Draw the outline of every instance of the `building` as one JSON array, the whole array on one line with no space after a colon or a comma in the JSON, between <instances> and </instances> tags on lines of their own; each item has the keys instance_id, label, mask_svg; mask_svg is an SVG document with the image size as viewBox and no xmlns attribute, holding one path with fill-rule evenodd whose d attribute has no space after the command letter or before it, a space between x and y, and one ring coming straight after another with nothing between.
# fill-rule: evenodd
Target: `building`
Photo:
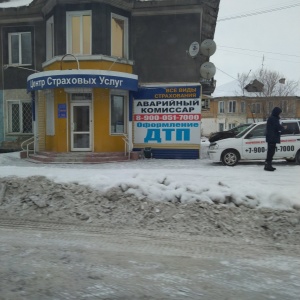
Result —
<instances>
[{"instance_id":1,"label":"building","mask_svg":"<svg viewBox=\"0 0 300 300\"><path fill-rule=\"evenodd\" d=\"M202 110L202 135L209 136L212 132L228 130L238 125L246 123L252 123L266 120L272 111L274 107L279 106L282 110L281 118L290 119L300 119L300 97L296 96L274 97L256 97L234 96L231 97L228 96L224 97L219 97L211 98Z\"/></svg>"},{"instance_id":2,"label":"building","mask_svg":"<svg viewBox=\"0 0 300 300\"><path fill-rule=\"evenodd\" d=\"M33 137L32 142L36 151L65 152L123 152L125 146L128 152L134 147L132 140L132 109L133 93L138 90L139 85L152 83L167 84L171 82L182 83L200 83L203 95L210 95L214 89L214 81L200 78L199 67L210 58L202 55L192 58L187 53L188 46L195 41L201 43L204 39L213 39L220 1L191 0L161 1L115 0L72 1L60 0L33 0L29 5L15 8L0 8L0 37L2 41L0 61L1 68L0 77L0 142L16 147L23 140Z\"/></svg>"}]
</instances>

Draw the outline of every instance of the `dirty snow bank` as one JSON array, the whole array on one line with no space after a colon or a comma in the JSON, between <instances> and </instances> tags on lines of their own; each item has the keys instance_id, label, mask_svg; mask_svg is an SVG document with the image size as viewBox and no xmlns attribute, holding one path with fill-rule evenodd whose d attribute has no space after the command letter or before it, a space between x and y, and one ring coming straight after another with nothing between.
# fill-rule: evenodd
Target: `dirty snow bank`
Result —
<instances>
[{"instance_id":1,"label":"dirty snow bank","mask_svg":"<svg viewBox=\"0 0 300 300\"><path fill-rule=\"evenodd\" d=\"M239 207L237 201L228 200L226 205L217 201L182 201L178 198L177 200L162 201L158 198L156 202L143 195L134 195L126 185L122 184L102 191L76 183L57 183L42 176L33 176L24 178L12 177L0 178L0 217L4 219L8 218L78 224L79 225L90 225L102 227L123 227L146 228L152 230L163 230L210 236L226 236L241 237L247 239L261 239L296 244L300 244L300 210L279 210L267 208L253 209L247 207L244 200ZM254 199L249 198L249 203ZM156 197L160 197L159 192Z\"/></svg>"}]
</instances>

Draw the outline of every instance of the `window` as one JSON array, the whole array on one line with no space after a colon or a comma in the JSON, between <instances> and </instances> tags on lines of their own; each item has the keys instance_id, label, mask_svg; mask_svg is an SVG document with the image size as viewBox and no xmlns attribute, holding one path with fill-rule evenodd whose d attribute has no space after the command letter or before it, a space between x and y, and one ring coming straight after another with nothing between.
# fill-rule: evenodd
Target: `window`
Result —
<instances>
[{"instance_id":1,"label":"window","mask_svg":"<svg viewBox=\"0 0 300 300\"><path fill-rule=\"evenodd\" d=\"M49 18L46 23L46 59L48 60L54 57L54 21L53 16Z\"/></svg>"},{"instance_id":2,"label":"window","mask_svg":"<svg viewBox=\"0 0 300 300\"><path fill-rule=\"evenodd\" d=\"M266 128L266 124L263 124L256 126L255 129L254 129L251 131L250 132L252 138L260 137L264 137L265 135Z\"/></svg>"},{"instance_id":3,"label":"window","mask_svg":"<svg viewBox=\"0 0 300 300\"><path fill-rule=\"evenodd\" d=\"M219 132L225 131L224 130L224 123L219 123Z\"/></svg>"},{"instance_id":4,"label":"window","mask_svg":"<svg viewBox=\"0 0 300 300\"><path fill-rule=\"evenodd\" d=\"M287 113L288 111L288 101L287 100L283 100L282 99L281 104L282 113Z\"/></svg>"},{"instance_id":5,"label":"window","mask_svg":"<svg viewBox=\"0 0 300 300\"><path fill-rule=\"evenodd\" d=\"M91 55L91 38L92 34L91 25L91 11L80 11L76 12L67 12L67 52L71 54L87 55Z\"/></svg>"},{"instance_id":6,"label":"window","mask_svg":"<svg viewBox=\"0 0 300 300\"><path fill-rule=\"evenodd\" d=\"M245 110L246 106L244 101L242 101L241 104L241 113L245 113L246 112L246 108Z\"/></svg>"},{"instance_id":7,"label":"window","mask_svg":"<svg viewBox=\"0 0 300 300\"><path fill-rule=\"evenodd\" d=\"M283 122L282 124L284 128L283 132L282 130L282 135L298 135L300 134L299 130L299 126L298 126L297 122L293 123L288 122L290 123Z\"/></svg>"},{"instance_id":8,"label":"window","mask_svg":"<svg viewBox=\"0 0 300 300\"><path fill-rule=\"evenodd\" d=\"M252 113L261 113L261 104L259 103L252 103L251 110Z\"/></svg>"},{"instance_id":9,"label":"window","mask_svg":"<svg viewBox=\"0 0 300 300\"><path fill-rule=\"evenodd\" d=\"M274 107L273 102L268 102L268 109L269 113L271 113Z\"/></svg>"},{"instance_id":10,"label":"window","mask_svg":"<svg viewBox=\"0 0 300 300\"><path fill-rule=\"evenodd\" d=\"M125 121L125 96L119 95L111 95L110 115L111 131L112 134L121 134L125 133L125 125L124 127Z\"/></svg>"},{"instance_id":11,"label":"window","mask_svg":"<svg viewBox=\"0 0 300 300\"><path fill-rule=\"evenodd\" d=\"M30 101L25 101L17 100L15 101L9 101L7 102L8 106L8 133L32 133L32 106Z\"/></svg>"},{"instance_id":12,"label":"window","mask_svg":"<svg viewBox=\"0 0 300 300\"><path fill-rule=\"evenodd\" d=\"M218 104L219 108L219 113L224 113L224 101L220 101Z\"/></svg>"},{"instance_id":13,"label":"window","mask_svg":"<svg viewBox=\"0 0 300 300\"><path fill-rule=\"evenodd\" d=\"M205 99L203 100L202 101L202 109L206 109L204 110L209 109L210 109L210 100L209 99Z\"/></svg>"},{"instance_id":14,"label":"window","mask_svg":"<svg viewBox=\"0 0 300 300\"><path fill-rule=\"evenodd\" d=\"M261 104L260 103L256 103L256 113L261 113Z\"/></svg>"},{"instance_id":15,"label":"window","mask_svg":"<svg viewBox=\"0 0 300 300\"><path fill-rule=\"evenodd\" d=\"M229 130L237 126L236 125L235 123L234 123L229 123L228 126Z\"/></svg>"},{"instance_id":16,"label":"window","mask_svg":"<svg viewBox=\"0 0 300 300\"><path fill-rule=\"evenodd\" d=\"M235 113L236 111L236 101L229 101L229 105L228 110L229 113Z\"/></svg>"},{"instance_id":17,"label":"window","mask_svg":"<svg viewBox=\"0 0 300 300\"><path fill-rule=\"evenodd\" d=\"M32 50L31 33L29 32L23 32L21 33L10 33L8 34L9 42L9 64L24 65L31 65L32 63Z\"/></svg>"},{"instance_id":18,"label":"window","mask_svg":"<svg viewBox=\"0 0 300 300\"><path fill-rule=\"evenodd\" d=\"M111 22L111 55L114 56L124 58L128 58L128 19L124 17L113 14L112 13Z\"/></svg>"}]
</instances>

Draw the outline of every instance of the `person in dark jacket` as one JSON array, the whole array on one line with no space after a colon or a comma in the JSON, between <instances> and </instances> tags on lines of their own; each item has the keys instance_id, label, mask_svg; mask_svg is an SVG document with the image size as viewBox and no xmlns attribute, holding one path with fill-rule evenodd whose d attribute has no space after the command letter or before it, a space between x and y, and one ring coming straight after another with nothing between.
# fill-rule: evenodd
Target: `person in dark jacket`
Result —
<instances>
[{"instance_id":1,"label":"person in dark jacket","mask_svg":"<svg viewBox=\"0 0 300 300\"><path fill-rule=\"evenodd\" d=\"M280 115L282 111L279 107L275 107L267 121L266 128L266 142L268 143L267 156L266 158L264 170L269 171L273 171L277 169L273 167L272 166L272 162L276 149L276 144L280 144L280 140L281 132L284 128L280 123Z\"/></svg>"}]
</instances>

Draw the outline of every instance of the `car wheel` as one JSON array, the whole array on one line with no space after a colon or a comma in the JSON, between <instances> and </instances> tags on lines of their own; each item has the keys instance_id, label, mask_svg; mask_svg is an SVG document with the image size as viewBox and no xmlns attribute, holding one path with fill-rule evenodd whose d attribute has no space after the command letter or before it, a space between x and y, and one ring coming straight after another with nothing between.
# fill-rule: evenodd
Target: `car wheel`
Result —
<instances>
[{"instance_id":1,"label":"car wheel","mask_svg":"<svg viewBox=\"0 0 300 300\"><path fill-rule=\"evenodd\" d=\"M223 164L227 166L235 166L238 162L240 158L239 157L239 153L235 150L225 150L222 154L221 159Z\"/></svg>"},{"instance_id":2,"label":"car wheel","mask_svg":"<svg viewBox=\"0 0 300 300\"><path fill-rule=\"evenodd\" d=\"M300 150L298 150L297 154L296 152L295 160L297 164L300 164Z\"/></svg>"}]
</instances>

